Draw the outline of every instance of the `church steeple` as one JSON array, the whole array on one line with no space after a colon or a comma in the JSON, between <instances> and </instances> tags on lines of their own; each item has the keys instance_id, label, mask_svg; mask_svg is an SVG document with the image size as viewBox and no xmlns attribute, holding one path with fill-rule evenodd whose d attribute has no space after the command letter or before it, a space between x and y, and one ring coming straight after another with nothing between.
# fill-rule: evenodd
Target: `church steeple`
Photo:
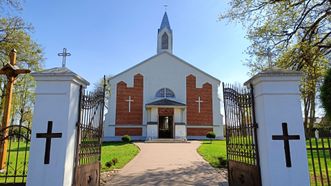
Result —
<instances>
[{"instance_id":1,"label":"church steeple","mask_svg":"<svg viewBox=\"0 0 331 186\"><path fill-rule=\"evenodd\" d=\"M158 30L157 48L157 53L162 53L160 52L166 51L170 53L172 53L173 40L172 29L171 29L167 14L167 12L165 12L159 29Z\"/></svg>"}]
</instances>

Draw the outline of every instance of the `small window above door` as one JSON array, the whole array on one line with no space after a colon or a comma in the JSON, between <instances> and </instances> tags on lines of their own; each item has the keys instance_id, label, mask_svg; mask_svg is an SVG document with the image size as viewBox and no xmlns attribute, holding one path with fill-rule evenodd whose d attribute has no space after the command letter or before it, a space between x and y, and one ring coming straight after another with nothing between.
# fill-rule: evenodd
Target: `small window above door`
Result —
<instances>
[{"instance_id":1,"label":"small window above door","mask_svg":"<svg viewBox=\"0 0 331 186\"><path fill-rule=\"evenodd\" d=\"M167 88L163 88L159 90L158 90L156 94L156 97L159 98L175 98L175 94L174 93L171 89Z\"/></svg>"}]
</instances>

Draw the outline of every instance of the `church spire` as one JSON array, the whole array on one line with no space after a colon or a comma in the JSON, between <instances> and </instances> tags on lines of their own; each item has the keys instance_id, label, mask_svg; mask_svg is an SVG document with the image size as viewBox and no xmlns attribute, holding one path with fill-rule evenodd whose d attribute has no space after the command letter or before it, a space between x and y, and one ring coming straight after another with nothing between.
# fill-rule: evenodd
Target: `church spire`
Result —
<instances>
[{"instance_id":1,"label":"church spire","mask_svg":"<svg viewBox=\"0 0 331 186\"><path fill-rule=\"evenodd\" d=\"M167 12L165 12L161 23L160 29L166 28L171 29L167 14Z\"/></svg>"},{"instance_id":2,"label":"church spire","mask_svg":"<svg viewBox=\"0 0 331 186\"><path fill-rule=\"evenodd\" d=\"M157 48L157 53L160 53L166 51L170 53L172 53L173 40L172 29L171 29L168 17L167 12L165 12L159 29L158 30Z\"/></svg>"}]
</instances>

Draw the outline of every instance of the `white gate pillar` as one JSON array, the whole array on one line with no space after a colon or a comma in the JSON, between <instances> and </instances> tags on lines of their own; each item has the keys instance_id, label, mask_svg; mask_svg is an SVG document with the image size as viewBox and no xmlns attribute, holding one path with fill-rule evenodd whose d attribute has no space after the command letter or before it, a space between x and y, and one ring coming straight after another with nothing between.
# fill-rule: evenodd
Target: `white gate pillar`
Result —
<instances>
[{"instance_id":1,"label":"white gate pillar","mask_svg":"<svg viewBox=\"0 0 331 186\"><path fill-rule=\"evenodd\" d=\"M301 78L301 73L292 71L274 69L259 73L244 84L253 86L255 103L255 114L258 127L257 131L259 150L261 174L262 186L277 186L281 185L292 186L309 186L309 177L305 137L303 125L299 86ZM284 137L287 132L290 137Z\"/></svg>"},{"instance_id":2,"label":"white gate pillar","mask_svg":"<svg viewBox=\"0 0 331 186\"><path fill-rule=\"evenodd\" d=\"M76 135L76 123L78 119L80 86L86 87L89 83L84 79L66 68L55 68L32 74L37 82L36 93L36 99L33 118L30 150L28 171L27 182L27 186L47 185L48 186L71 186L73 178Z\"/></svg>"}]
</instances>

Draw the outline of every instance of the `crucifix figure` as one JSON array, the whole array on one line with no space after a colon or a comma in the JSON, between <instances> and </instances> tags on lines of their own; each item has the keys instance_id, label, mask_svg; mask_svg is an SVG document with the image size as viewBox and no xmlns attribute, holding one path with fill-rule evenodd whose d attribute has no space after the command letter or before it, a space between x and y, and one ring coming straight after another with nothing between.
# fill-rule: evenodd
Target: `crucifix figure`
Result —
<instances>
[{"instance_id":1,"label":"crucifix figure","mask_svg":"<svg viewBox=\"0 0 331 186\"><path fill-rule=\"evenodd\" d=\"M66 58L67 56L71 56L71 53L68 53L66 48L63 48L63 52L62 53L58 53L58 56L62 56L62 67L65 67L66 65Z\"/></svg>"},{"instance_id":2,"label":"crucifix figure","mask_svg":"<svg viewBox=\"0 0 331 186\"><path fill-rule=\"evenodd\" d=\"M53 123L52 121L48 121L47 133L38 133L36 134L36 138L44 138L46 139L45 150L44 160L44 164L49 164L50 159L50 155L51 143L52 138L60 138L62 137L62 133L52 133L52 127Z\"/></svg>"},{"instance_id":3,"label":"crucifix figure","mask_svg":"<svg viewBox=\"0 0 331 186\"><path fill-rule=\"evenodd\" d=\"M201 103L204 101L202 101L200 96L199 95L198 100L195 101L198 103L198 111L200 114L201 110Z\"/></svg>"},{"instance_id":4,"label":"crucifix figure","mask_svg":"<svg viewBox=\"0 0 331 186\"><path fill-rule=\"evenodd\" d=\"M298 140L300 139L300 135L290 135L288 134L288 130L287 123L282 123L282 127L283 135L274 135L272 136L272 140L283 140L284 142L284 146L286 162L286 167L291 167L291 162L290 149L289 140Z\"/></svg>"},{"instance_id":5,"label":"crucifix figure","mask_svg":"<svg viewBox=\"0 0 331 186\"><path fill-rule=\"evenodd\" d=\"M131 112L131 102L133 102L135 101L131 99L131 96L129 96L128 100L126 100L128 103L128 111Z\"/></svg>"}]
</instances>

